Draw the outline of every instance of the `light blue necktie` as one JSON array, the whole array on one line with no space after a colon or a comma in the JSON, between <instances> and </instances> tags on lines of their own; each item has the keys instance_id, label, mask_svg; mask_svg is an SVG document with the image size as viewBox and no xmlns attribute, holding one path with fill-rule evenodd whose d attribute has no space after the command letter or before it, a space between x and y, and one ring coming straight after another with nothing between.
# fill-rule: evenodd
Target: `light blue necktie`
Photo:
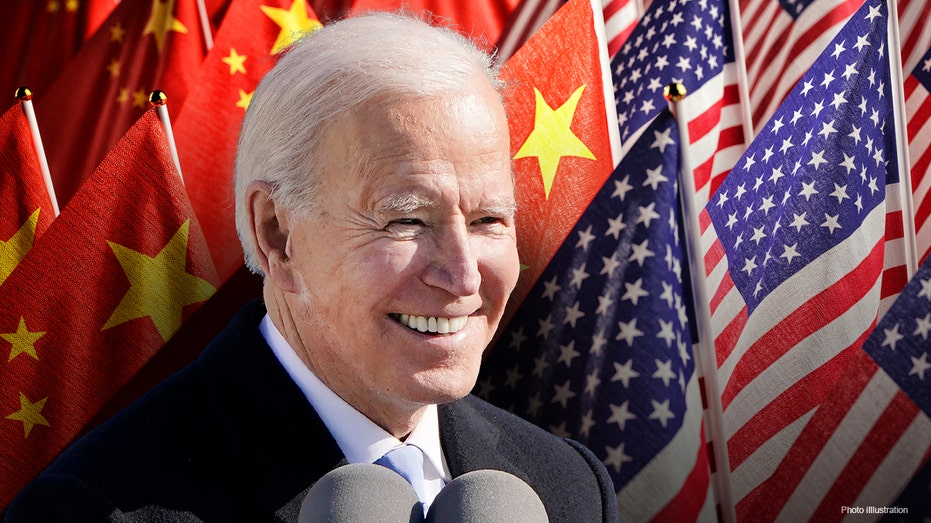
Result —
<instances>
[{"instance_id":1,"label":"light blue necktie","mask_svg":"<svg viewBox=\"0 0 931 523\"><path fill-rule=\"evenodd\" d=\"M426 508L424 501L425 497L425 483L423 470L424 458L423 452L417 446L404 444L405 445L392 449L374 463L383 466L384 466L398 473L411 485L422 505Z\"/></svg>"}]
</instances>

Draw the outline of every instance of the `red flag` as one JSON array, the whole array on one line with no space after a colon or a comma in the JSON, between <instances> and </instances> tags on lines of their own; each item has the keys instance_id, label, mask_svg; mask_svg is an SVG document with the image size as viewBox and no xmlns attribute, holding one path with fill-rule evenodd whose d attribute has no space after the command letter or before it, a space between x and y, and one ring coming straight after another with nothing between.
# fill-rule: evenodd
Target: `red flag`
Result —
<instances>
[{"instance_id":1,"label":"red flag","mask_svg":"<svg viewBox=\"0 0 931 523\"><path fill-rule=\"evenodd\" d=\"M232 175L239 128L258 81L274 64L274 54L302 34L320 27L315 14L304 0L233 0L212 48L195 78L196 91L192 92L173 127L187 190L202 227L221 280L225 281L242 263L242 252L235 228Z\"/></svg>"},{"instance_id":2,"label":"red flag","mask_svg":"<svg viewBox=\"0 0 931 523\"><path fill-rule=\"evenodd\" d=\"M55 79L58 74L82 45L88 8L87 3L74 0L52 0L39 2L4 0L0 4L0 36L3 42L3 52L0 56L0 96L11 96L18 87L27 86L38 93L43 92Z\"/></svg>"},{"instance_id":3,"label":"red flag","mask_svg":"<svg viewBox=\"0 0 931 523\"><path fill-rule=\"evenodd\" d=\"M501 77L509 87L504 94L509 117L519 211L517 217L518 247L522 263L528 267L522 274L511 303L517 305L536 280L613 169L619 149L609 77L603 77L607 67L604 44L590 28L594 25L592 9L569 9L559 22L545 25L535 35L542 44L522 47L502 68Z\"/></svg>"},{"instance_id":4,"label":"red flag","mask_svg":"<svg viewBox=\"0 0 931 523\"><path fill-rule=\"evenodd\" d=\"M194 0L147 0L136 2L122 2L62 72L49 89L36 95L37 114L59 202L63 207L106 154L148 106L148 94L155 89L165 89L172 102L172 107L180 108L191 85L191 78L204 57L204 41Z\"/></svg>"},{"instance_id":5,"label":"red flag","mask_svg":"<svg viewBox=\"0 0 931 523\"><path fill-rule=\"evenodd\" d=\"M21 102L6 111L0 119L0 286L32 247L35 238L45 231L54 218L54 210L44 181L32 135Z\"/></svg>"},{"instance_id":6,"label":"red flag","mask_svg":"<svg viewBox=\"0 0 931 523\"><path fill-rule=\"evenodd\" d=\"M152 109L133 126L67 206L0 289L0 348L5 354L0 371L0 487L0 510L8 504L17 491L46 466L82 429L112 395L151 358L180 327L186 316L214 293L218 280L181 182L172 162L164 130Z\"/></svg>"},{"instance_id":7,"label":"red flag","mask_svg":"<svg viewBox=\"0 0 931 523\"><path fill-rule=\"evenodd\" d=\"M467 2L452 0L352 0L351 13L361 13L374 10L393 11L400 9L412 13L427 12L452 22L451 26L487 50L491 49L497 41L510 14L518 4L520 0L474 0Z\"/></svg>"}]
</instances>

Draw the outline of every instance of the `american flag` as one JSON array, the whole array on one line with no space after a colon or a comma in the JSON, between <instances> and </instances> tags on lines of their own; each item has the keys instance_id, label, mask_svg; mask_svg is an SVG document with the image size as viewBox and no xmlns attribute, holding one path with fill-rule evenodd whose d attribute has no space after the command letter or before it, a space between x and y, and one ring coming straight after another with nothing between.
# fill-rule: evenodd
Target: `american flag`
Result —
<instances>
[{"instance_id":1,"label":"american flag","mask_svg":"<svg viewBox=\"0 0 931 523\"><path fill-rule=\"evenodd\" d=\"M737 507L738 514L760 520L782 519L828 521L842 519L841 507L861 508L874 507L907 508L909 521L920 521L928 513L928 470L915 477L904 495L897 501L896 497L931 451L931 388L927 387L931 374L928 350L931 344L931 263L926 262L871 334L826 400L819 408L775 472ZM851 512L848 516L860 520L867 516ZM893 521L902 518L901 514L890 514Z\"/></svg>"},{"instance_id":2,"label":"american flag","mask_svg":"<svg viewBox=\"0 0 931 523\"><path fill-rule=\"evenodd\" d=\"M897 213L898 171L887 40L886 4L870 0L855 14L777 110L702 213L702 238L724 420L734 499L739 502L770 475L871 330L881 309L881 295L892 296L899 290L886 287L889 259L901 259L901 215Z\"/></svg>"},{"instance_id":3,"label":"american flag","mask_svg":"<svg viewBox=\"0 0 931 523\"><path fill-rule=\"evenodd\" d=\"M496 59L499 63L505 62L545 21L549 19L558 8L565 3L565 0L522 0L512 13L497 42ZM638 0L601 0L609 56L616 54L636 25L642 9L642 2Z\"/></svg>"},{"instance_id":4,"label":"american flag","mask_svg":"<svg viewBox=\"0 0 931 523\"><path fill-rule=\"evenodd\" d=\"M622 140L626 149L642 130L667 105L663 95L663 87L674 81L682 82L690 93L678 106L689 123L689 152L697 192L695 196L697 207L703 206L744 150L744 136L727 4L721 0L656 0L650 6L624 45L612 60L616 101Z\"/></svg>"},{"instance_id":5,"label":"american flag","mask_svg":"<svg viewBox=\"0 0 931 523\"><path fill-rule=\"evenodd\" d=\"M931 201L931 148L931 86L931 48L921 59L910 75L905 80L904 86L908 123L909 154L915 205L915 218L917 234L918 253L923 259L931 250Z\"/></svg>"},{"instance_id":6,"label":"american flag","mask_svg":"<svg viewBox=\"0 0 931 523\"><path fill-rule=\"evenodd\" d=\"M754 128L759 129L769 118L791 89L825 48L851 15L863 4L862 0L741 0L739 4L746 59L746 64Z\"/></svg>"},{"instance_id":7,"label":"american flag","mask_svg":"<svg viewBox=\"0 0 931 523\"><path fill-rule=\"evenodd\" d=\"M754 128L762 126L795 84L856 9L862 4L862 0L740 0L740 8ZM911 69L931 43L931 33L926 22L931 14L931 0L900 0L898 4L902 62L906 71Z\"/></svg>"},{"instance_id":8,"label":"american flag","mask_svg":"<svg viewBox=\"0 0 931 523\"><path fill-rule=\"evenodd\" d=\"M667 111L657 117L608 179L544 271L490 353L479 379L479 392L494 403L502 405L558 435L574 438L588 446L605 462L617 490L622 521L714 519L715 515L702 424L702 405L691 343L683 284L683 263L679 239L677 198L678 138L673 118Z\"/></svg>"}]
</instances>

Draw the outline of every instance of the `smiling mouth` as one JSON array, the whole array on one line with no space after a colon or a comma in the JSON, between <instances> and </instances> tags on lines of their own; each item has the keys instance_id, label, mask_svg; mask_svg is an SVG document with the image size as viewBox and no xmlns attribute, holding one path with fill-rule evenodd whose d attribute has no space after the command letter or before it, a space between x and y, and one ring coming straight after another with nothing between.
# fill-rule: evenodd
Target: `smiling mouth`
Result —
<instances>
[{"instance_id":1,"label":"smiling mouth","mask_svg":"<svg viewBox=\"0 0 931 523\"><path fill-rule=\"evenodd\" d=\"M429 317L396 313L389 315L403 325L411 329L422 333L443 334L454 334L463 328L467 324L468 316L461 316L448 318L442 317Z\"/></svg>"}]
</instances>

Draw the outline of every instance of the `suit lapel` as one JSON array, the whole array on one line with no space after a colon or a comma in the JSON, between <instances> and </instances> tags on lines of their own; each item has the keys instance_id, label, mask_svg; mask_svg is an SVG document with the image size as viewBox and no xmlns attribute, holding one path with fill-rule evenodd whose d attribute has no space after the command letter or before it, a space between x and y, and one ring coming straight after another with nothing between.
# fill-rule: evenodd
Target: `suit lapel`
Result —
<instances>
[{"instance_id":1,"label":"suit lapel","mask_svg":"<svg viewBox=\"0 0 931 523\"><path fill-rule=\"evenodd\" d=\"M204 377L213 400L229 452L241 467L242 484L249 486L244 490L254 501L261 512L285 520L295 519L306 490L321 476L338 466L344 459L342 452L322 421L274 355L259 331L258 325L265 313L264 306L259 303L251 305L234 319L230 326L204 354Z\"/></svg>"}]
</instances>

